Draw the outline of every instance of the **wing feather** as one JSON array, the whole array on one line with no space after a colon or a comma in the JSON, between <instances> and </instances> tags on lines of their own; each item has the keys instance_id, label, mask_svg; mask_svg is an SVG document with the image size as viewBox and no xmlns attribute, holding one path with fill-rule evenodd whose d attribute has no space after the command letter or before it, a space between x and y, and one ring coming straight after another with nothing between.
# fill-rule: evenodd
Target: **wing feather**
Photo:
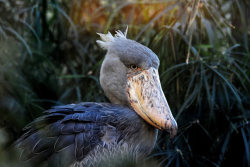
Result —
<instances>
[{"instance_id":1,"label":"wing feather","mask_svg":"<svg viewBox=\"0 0 250 167\"><path fill-rule=\"evenodd\" d=\"M54 151L57 152L58 152L67 147L73 143L75 142L75 134L70 134L72 135L61 135L59 136L54 144Z\"/></svg>"},{"instance_id":2,"label":"wing feather","mask_svg":"<svg viewBox=\"0 0 250 167\"><path fill-rule=\"evenodd\" d=\"M117 132L115 128L118 121L119 115L118 113L122 110L128 110L127 108L116 105L101 103L96 103L86 102L88 103L73 104L53 107L53 108L44 112L45 115L38 118L24 128L25 133L17 140L16 145L19 149L23 150L22 157L23 160L29 160L36 163L41 161L48 160L49 164L56 167L59 164L65 164L63 156L67 156L67 164L84 159L85 156L98 145L103 145L103 139L111 140L114 132ZM113 129L109 129L111 125Z\"/></svg>"}]
</instances>

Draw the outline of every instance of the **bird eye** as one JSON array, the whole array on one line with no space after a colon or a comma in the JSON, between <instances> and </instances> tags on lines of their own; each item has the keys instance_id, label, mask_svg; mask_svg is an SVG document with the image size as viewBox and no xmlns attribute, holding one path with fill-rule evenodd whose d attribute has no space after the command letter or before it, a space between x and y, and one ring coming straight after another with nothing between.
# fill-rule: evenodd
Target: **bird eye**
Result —
<instances>
[{"instance_id":1,"label":"bird eye","mask_svg":"<svg viewBox=\"0 0 250 167\"><path fill-rule=\"evenodd\" d=\"M132 65L131 64L129 68L133 70L135 70L139 67L137 65L133 64Z\"/></svg>"}]
</instances>

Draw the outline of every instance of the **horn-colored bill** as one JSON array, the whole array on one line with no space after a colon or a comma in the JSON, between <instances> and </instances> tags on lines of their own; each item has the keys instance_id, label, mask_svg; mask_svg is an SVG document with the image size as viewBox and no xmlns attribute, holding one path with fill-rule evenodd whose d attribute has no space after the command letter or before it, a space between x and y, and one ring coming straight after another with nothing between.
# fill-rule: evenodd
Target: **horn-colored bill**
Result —
<instances>
[{"instance_id":1,"label":"horn-colored bill","mask_svg":"<svg viewBox=\"0 0 250 167\"><path fill-rule=\"evenodd\" d=\"M177 123L173 117L170 109L166 99L162 90L158 72L155 68L149 68L151 69L145 70L138 74L133 76L128 76L127 96L131 106L142 118L150 124L161 130L167 130L173 138L177 133Z\"/></svg>"}]
</instances>

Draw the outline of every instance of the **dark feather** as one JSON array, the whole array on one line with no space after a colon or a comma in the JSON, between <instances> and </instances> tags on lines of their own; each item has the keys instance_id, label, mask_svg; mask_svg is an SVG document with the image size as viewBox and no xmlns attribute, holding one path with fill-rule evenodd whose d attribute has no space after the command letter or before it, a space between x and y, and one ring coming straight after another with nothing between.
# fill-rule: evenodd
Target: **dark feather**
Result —
<instances>
[{"instance_id":1,"label":"dark feather","mask_svg":"<svg viewBox=\"0 0 250 167\"><path fill-rule=\"evenodd\" d=\"M49 164L53 166L60 164L65 164L63 156L65 156L67 160L67 164L77 161L81 161L92 150L98 145L104 145L102 139L105 134L108 140L109 136L112 140L113 135L117 135L117 138L121 141L127 133L126 130L129 126L135 126L136 122L130 118L131 116L140 121L142 121L131 109L117 105L102 103L89 103L72 104L63 106L57 106L45 112L45 115L35 120L24 128L25 133L21 137L16 143L18 148L23 149L22 159L25 160L37 162L48 160ZM130 133L134 133L139 130L140 126L138 126ZM113 140L117 142L118 140Z\"/></svg>"}]
</instances>

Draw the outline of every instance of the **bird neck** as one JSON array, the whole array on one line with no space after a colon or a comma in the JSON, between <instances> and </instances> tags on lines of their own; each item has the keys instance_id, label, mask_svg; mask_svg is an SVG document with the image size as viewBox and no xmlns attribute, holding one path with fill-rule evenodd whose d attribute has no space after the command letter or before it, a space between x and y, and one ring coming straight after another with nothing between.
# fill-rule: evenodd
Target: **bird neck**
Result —
<instances>
[{"instance_id":1,"label":"bird neck","mask_svg":"<svg viewBox=\"0 0 250 167\"><path fill-rule=\"evenodd\" d=\"M124 65L117 56L107 53L101 67L100 76L100 84L109 100L114 104L119 104L125 106L129 106L128 101L126 93L127 81L127 73L126 68Z\"/></svg>"}]
</instances>

